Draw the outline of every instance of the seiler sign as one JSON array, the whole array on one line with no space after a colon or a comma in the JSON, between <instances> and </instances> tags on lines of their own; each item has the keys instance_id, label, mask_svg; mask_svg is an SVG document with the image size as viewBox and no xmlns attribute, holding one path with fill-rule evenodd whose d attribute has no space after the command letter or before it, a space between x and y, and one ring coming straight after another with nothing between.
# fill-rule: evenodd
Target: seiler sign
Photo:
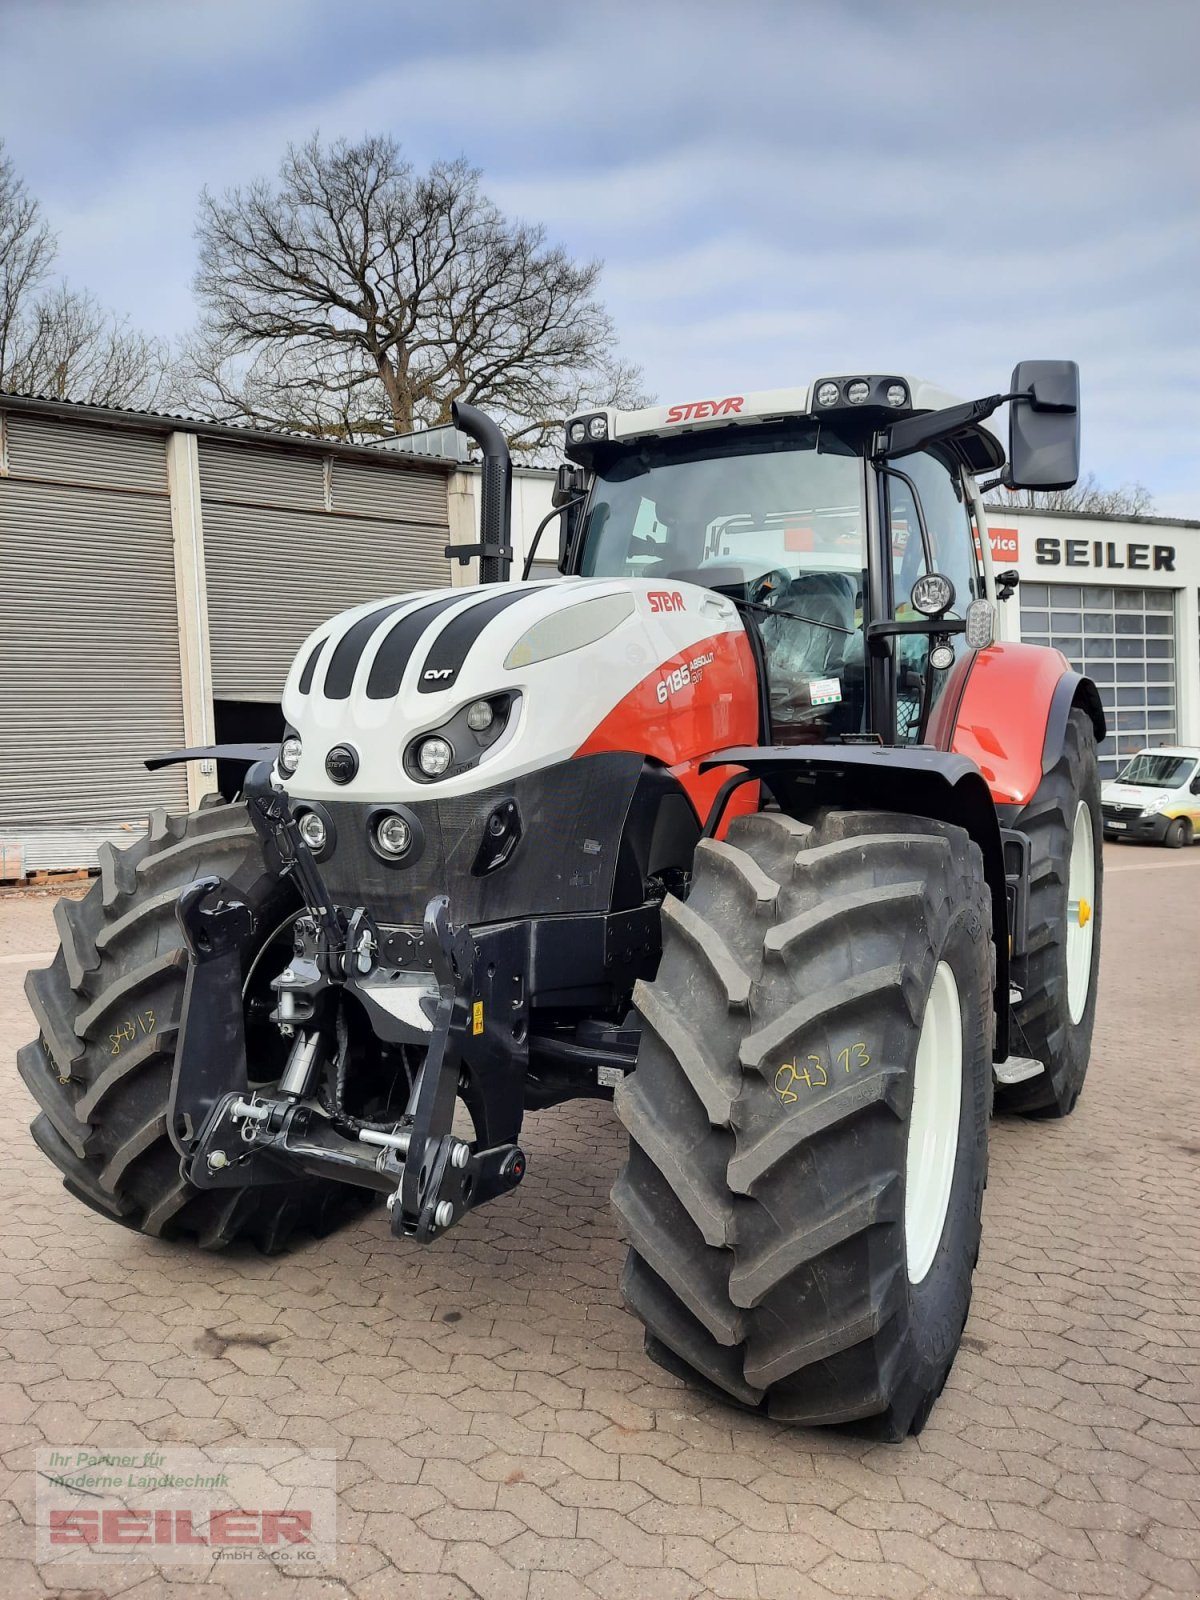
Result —
<instances>
[{"instance_id":1,"label":"seiler sign","mask_svg":"<svg viewBox=\"0 0 1200 1600\"><path fill-rule=\"evenodd\" d=\"M1035 539L1035 560L1038 566L1049 567L1061 566L1090 569L1168 572L1175 572L1176 550L1174 546L1147 543L1065 538L1042 536Z\"/></svg>"}]
</instances>

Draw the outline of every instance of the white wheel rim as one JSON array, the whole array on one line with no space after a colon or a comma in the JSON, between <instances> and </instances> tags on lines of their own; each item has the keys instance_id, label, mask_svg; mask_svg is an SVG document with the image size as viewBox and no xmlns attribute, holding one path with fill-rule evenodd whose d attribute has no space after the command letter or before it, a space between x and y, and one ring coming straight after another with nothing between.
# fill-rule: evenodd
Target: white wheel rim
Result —
<instances>
[{"instance_id":1,"label":"white wheel rim","mask_svg":"<svg viewBox=\"0 0 1200 1600\"><path fill-rule=\"evenodd\" d=\"M912 1107L908 1132L904 1218L908 1279L919 1284L928 1274L941 1241L954 1177L961 1107L963 1054L961 1004L956 980L949 964L942 960L936 969L927 1002L916 1056Z\"/></svg>"},{"instance_id":2,"label":"white wheel rim","mask_svg":"<svg viewBox=\"0 0 1200 1600\"><path fill-rule=\"evenodd\" d=\"M1081 801L1077 807L1073 826L1068 885L1066 952L1068 1011L1073 1024L1079 1024L1086 1007L1090 986L1094 934L1095 876L1094 839L1091 814L1086 802Z\"/></svg>"}]
</instances>

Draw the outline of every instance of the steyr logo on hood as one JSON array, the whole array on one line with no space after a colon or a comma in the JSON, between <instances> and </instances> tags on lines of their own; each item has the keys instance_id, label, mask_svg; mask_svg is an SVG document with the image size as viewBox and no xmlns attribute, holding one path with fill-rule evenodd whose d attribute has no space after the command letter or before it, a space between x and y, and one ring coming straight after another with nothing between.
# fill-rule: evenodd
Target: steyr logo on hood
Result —
<instances>
[{"instance_id":1,"label":"steyr logo on hood","mask_svg":"<svg viewBox=\"0 0 1200 1600\"><path fill-rule=\"evenodd\" d=\"M667 418L668 423L677 423L696 420L705 420L740 413L744 402L744 396L735 396L716 400L707 400L672 406L668 409Z\"/></svg>"},{"instance_id":2,"label":"steyr logo on hood","mask_svg":"<svg viewBox=\"0 0 1200 1600\"><path fill-rule=\"evenodd\" d=\"M652 612L673 612L685 609L684 599L680 591L649 591L648 596L649 607Z\"/></svg>"}]
</instances>

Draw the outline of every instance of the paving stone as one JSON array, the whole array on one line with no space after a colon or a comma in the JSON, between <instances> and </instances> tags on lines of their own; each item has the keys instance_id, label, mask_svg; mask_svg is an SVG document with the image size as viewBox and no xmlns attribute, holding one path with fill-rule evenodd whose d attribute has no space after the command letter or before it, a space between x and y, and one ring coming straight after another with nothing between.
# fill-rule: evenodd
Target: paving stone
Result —
<instances>
[{"instance_id":1,"label":"paving stone","mask_svg":"<svg viewBox=\"0 0 1200 1600\"><path fill-rule=\"evenodd\" d=\"M4 1600L100 1594L153 1600L479 1600L824 1600L836 1594L894 1600L1196 1600L1200 1587L1200 1167L1179 1136L1195 1109L1176 1067L1192 1029L1176 958L1180 930L1200 931L1200 850L1161 873L1128 872L1108 880L1104 979L1091 1075L1076 1115L1061 1123L993 1122L983 1245L963 1352L920 1438L890 1447L850 1434L792 1429L726 1407L655 1368L616 1290L623 1250L606 1197L622 1154L618 1127L602 1102L581 1102L530 1116L524 1135L530 1172L521 1192L471 1217L429 1250L390 1241L379 1210L325 1240L304 1240L274 1259L246 1249L218 1255L136 1237L79 1207L26 1136L30 1105L10 1050L0 1054L8 1163L0 1171L0 1543ZM47 1442L98 1447L281 1440L337 1450L341 1549L335 1566L307 1577L247 1563L234 1570L87 1569L72 1590L33 1564L34 1451ZM0 1029L17 1043L29 1032L18 964L0 965ZM21 913L26 949L53 945L50 898ZM1126 1039L1139 1038L1137 1116L1130 1116ZM14 934L13 902L0 895L0 949Z\"/></svg>"}]
</instances>

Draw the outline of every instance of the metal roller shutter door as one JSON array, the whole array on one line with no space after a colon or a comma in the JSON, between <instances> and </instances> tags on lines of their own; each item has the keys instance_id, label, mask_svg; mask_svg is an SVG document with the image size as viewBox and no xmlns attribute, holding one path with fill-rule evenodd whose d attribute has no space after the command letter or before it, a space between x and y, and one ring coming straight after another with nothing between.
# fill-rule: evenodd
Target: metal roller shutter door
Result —
<instances>
[{"instance_id":1,"label":"metal roller shutter door","mask_svg":"<svg viewBox=\"0 0 1200 1600\"><path fill-rule=\"evenodd\" d=\"M210 444L200 443L200 463L210 641L214 698L277 702L294 655L307 634L335 613L378 597L450 584L450 569L443 552L448 539L445 478L439 473L333 463L331 512L311 499L322 463L239 446L234 461L223 448L219 462ZM298 478L285 480L285 464L295 461ZM360 514L370 509L389 513L398 520ZM347 501L361 511L350 515Z\"/></svg>"},{"instance_id":2,"label":"metal roller shutter door","mask_svg":"<svg viewBox=\"0 0 1200 1600\"><path fill-rule=\"evenodd\" d=\"M1021 588L1021 638L1032 643L1049 644L1061 650L1073 667L1095 680L1108 720L1109 734L1099 753L1102 778L1114 777L1121 763L1143 747L1175 743L1177 729L1175 592L1167 589L1022 583Z\"/></svg>"},{"instance_id":3,"label":"metal roller shutter door","mask_svg":"<svg viewBox=\"0 0 1200 1600\"><path fill-rule=\"evenodd\" d=\"M40 470L61 472L58 483L25 482L14 474L31 464L18 459L10 420L11 477L0 481L0 545L3 575L0 606L0 841L23 845L25 870L95 865L95 850L103 839L125 844L141 833L150 806L187 810L186 777L182 767L149 774L141 763L146 756L183 743L183 716L171 524L166 493L133 495L65 485L62 459L50 451Z\"/></svg>"}]
</instances>

